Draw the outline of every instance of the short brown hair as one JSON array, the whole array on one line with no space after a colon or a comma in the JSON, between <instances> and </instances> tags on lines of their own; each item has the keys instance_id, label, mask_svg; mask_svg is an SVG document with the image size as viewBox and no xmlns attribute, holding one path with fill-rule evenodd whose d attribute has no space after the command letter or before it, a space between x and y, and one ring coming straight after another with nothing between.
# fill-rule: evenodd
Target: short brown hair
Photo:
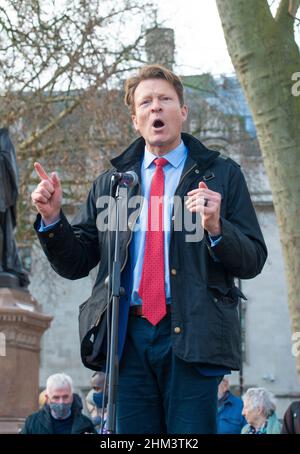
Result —
<instances>
[{"instance_id":1,"label":"short brown hair","mask_svg":"<svg viewBox=\"0 0 300 454\"><path fill-rule=\"evenodd\" d=\"M125 94L124 101L126 105L130 110L131 114L135 114L134 95L135 91L140 82L144 80L151 79L162 79L170 82L173 86L178 96L181 107L184 105L183 88L182 82L179 77L170 70L161 65L155 64L151 65L147 65L140 68L138 74L128 79L125 84Z\"/></svg>"}]
</instances>

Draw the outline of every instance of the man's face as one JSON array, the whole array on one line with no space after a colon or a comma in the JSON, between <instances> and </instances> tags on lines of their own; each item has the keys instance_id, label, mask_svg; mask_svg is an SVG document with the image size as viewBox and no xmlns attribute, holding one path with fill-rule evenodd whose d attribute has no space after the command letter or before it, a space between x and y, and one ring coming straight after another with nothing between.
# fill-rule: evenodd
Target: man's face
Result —
<instances>
[{"instance_id":1,"label":"man's face","mask_svg":"<svg viewBox=\"0 0 300 454\"><path fill-rule=\"evenodd\" d=\"M135 91L134 95L135 113L132 117L133 123L135 128L144 138L149 151L158 155L162 155L174 149L180 144L182 125L187 117L187 108L184 104L181 108L178 96L172 84L163 79L149 79L140 82Z\"/></svg>"},{"instance_id":2,"label":"man's face","mask_svg":"<svg viewBox=\"0 0 300 454\"><path fill-rule=\"evenodd\" d=\"M61 403L70 404L73 402L73 394L70 387L66 386L67 387L52 389L48 390L45 396L46 396L46 400L48 404L52 403L56 403L61 404Z\"/></svg>"}]
</instances>

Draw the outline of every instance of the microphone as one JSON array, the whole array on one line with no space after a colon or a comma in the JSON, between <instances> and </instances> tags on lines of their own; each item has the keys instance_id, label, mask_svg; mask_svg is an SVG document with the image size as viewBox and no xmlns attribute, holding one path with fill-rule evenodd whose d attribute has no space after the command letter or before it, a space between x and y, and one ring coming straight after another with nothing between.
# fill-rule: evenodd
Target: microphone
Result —
<instances>
[{"instance_id":1,"label":"microphone","mask_svg":"<svg viewBox=\"0 0 300 454\"><path fill-rule=\"evenodd\" d=\"M115 172L113 175L114 181L118 183L120 185L122 185L129 188L130 187L134 187L138 182L138 178L137 174L133 171L130 171L126 172Z\"/></svg>"}]
</instances>

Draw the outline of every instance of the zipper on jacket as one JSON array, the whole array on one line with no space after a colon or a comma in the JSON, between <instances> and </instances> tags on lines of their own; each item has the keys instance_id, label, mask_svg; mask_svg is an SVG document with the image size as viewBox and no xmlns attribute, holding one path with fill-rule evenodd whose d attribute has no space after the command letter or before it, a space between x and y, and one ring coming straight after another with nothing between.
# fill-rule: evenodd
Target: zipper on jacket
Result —
<instances>
[{"instance_id":1,"label":"zipper on jacket","mask_svg":"<svg viewBox=\"0 0 300 454\"><path fill-rule=\"evenodd\" d=\"M196 167L197 167L197 164L194 164L190 169L186 171L184 175L182 176L176 189L174 196L177 195L178 189L187 175ZM174 216L174 203L173 205L172 214L172 219ZM173 232L173 229L172 230ZM171 242L170 243L171 245Z\"/></svg>"},{"instance_id":2,"label":"zipper on jacket","mask_svg":"<svg viewBox=\"0 0 300 454\"><path fill-rule=\"evenodd\" d=\"M186 171L184 175L181 177L175 192L175 196L176 194L178 189L182 183L182 182L187 175L196 167L197 167L197 166L196 162L190 169Z\"/></svg>"},{"instance_id":3,"label":"zipper on jacket","mask_svg":"<svg viewBox=\"0 0 300 454\"><path fill-rule=\"evenodd\" d=\"M175 216L174 209L174 205L173 203L171 222L170 242L169 247L169 268L170 268L169 272L171 273L171 260L170 260L172 256L171 251L171 246L173 241L174 233L174 224ZM197 166L196 162L190 169L186 171L184 175L182 176L178 185L176 189L175 194L176 196L178 193L178 189L188 174L197 167ZM170 280L170 284L171 286L171 282Z\"/></svg>"}]
</instances>

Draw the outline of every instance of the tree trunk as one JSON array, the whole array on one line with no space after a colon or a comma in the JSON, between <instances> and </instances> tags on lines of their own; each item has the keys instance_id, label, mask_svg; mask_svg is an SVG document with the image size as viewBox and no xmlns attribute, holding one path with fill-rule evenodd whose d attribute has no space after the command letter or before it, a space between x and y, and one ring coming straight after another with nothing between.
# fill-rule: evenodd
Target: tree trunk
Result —
<instances>
[{"instance_id":1,"label":"tree trunk","mask_svg":"<svg viewBox=\"0 0 300 454\"><path fill-rule=\"evenodd\" d=\"M285 264L288 292L288 302L292 329L293 333L300 333L300 175L300 96L293 96L292 91L293 84L292 75L300 70L299 50L295 42L293 29L294 19L291 14L296 14L300 1L281 0L275 19L271 14L267 1L263 0L216 0L229 52L238 77L245 92L254 120L266 170L269 178L273 196L274 207L278 222ZM300 376L300 354L296 358L298 375Z\"/></svg>"}]
</instances>

